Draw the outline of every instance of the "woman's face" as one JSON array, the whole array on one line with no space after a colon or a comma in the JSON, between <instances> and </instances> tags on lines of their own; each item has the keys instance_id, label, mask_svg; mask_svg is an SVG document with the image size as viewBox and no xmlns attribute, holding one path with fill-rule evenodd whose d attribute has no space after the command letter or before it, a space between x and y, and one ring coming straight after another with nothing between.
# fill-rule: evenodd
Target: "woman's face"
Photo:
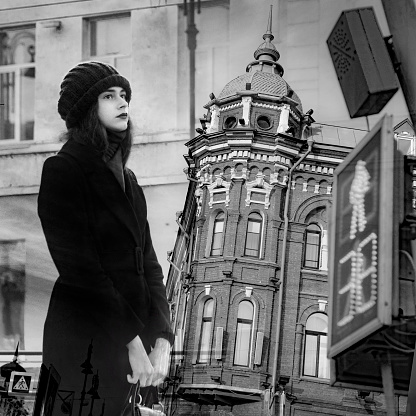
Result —
<instances>
[{"instance_id":1,"label":"woman's face","mask_svg":"<svg viewBox=\"0 0 416 416\"><path fill-rule=\"evenodd\" d=\"M112 131L120 132L127 129L129 117L129 105L126 99L126 91L120 87L114 86L105 91L98 96L98 118L105 128Z\"/></svg>"}]
</instances>

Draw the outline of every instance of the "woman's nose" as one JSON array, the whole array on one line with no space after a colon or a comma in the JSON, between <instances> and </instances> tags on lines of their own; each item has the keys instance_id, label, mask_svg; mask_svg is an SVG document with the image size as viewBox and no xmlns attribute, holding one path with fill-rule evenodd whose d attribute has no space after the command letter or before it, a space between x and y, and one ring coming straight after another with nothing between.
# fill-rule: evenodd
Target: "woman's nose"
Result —
<instances>
[{"instance_id":1,"label":"woman's nose","mask_svg":"<svg viewBox=\"0 0 416 416\"><path fill-rule=\"evenodd\" d=\"M125 98L121 97L119 97L119 107L122 108L127 107L128 105L128 103Z\"/></svg>"}]
</instances>

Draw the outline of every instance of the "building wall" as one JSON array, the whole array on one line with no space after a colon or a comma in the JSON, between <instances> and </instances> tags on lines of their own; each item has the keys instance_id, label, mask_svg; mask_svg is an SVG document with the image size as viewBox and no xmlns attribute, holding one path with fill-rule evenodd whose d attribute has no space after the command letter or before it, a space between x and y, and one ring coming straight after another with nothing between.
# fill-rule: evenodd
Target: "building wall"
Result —
<instances>
[{"instance_id":1,"label":"building wall","mask_svg":"<svg viewBox=\"0 0 416 416\"><path fill-rule=\"evenodd\" d=\"M232 180L229 204L219 203L209 207L210 197L207 187L203 185L202 206L196 222L198 237L191 269L193 278L190 288L184 339L184 359L175 372L181 376L179 384L212 385L215 377L222 379L220 385L265 391L263 382L271 382L276 337L279 285L275 285L273 278L284 279L284 290L281 333L277 371L279 376L287 376L290 382L284 387L287 394L285 415L356 415L384 410L384 396L377 392L370 393L369 401L359 400L358 390L330 387L328 378L304 376L305 330L307 319L313 314L319 312L327 313L327 303L329 290L327 270L325 266L315 270L303 266L305 243L305 231L308 223L317 221L324 229L328 230L328 214L332 205L332 174L317 173L313 165L304 165L294 174L294 185L290 192L289 226L285 278L278 269L281 264L283 240L283 224L280 207L284 198L281 193L285 186L276 185L271 195L270 207L266 210L263 205L252 202L248 208L245 203L247 180ZM252 363L247 367L233 366L238 302L247 298L257 306L252 332L263 331L264 339L261 365L257 366ZM246 236L247 214L257 210L266 214L266 234L264 238L264 257L259 259L244 257L243 252ZM201 315L204 303L208 297L212 297L215 303L211 333L210 357L207 363L197 363L197 356L201 331ZM226 213L226 222L222 256L214 257L210 255L212 220L221 209ZM267 403L263 397L258 403L217 407L223 412L229 412L233 415L255 415L266 414ZM177 414L205 414L212 406L195 404L176 398ZM216 327L224 327L224 334L221 359L215 357ZM224 171L233 161L211 165L211 171L218 169ZM248 167L258 166L260 170L268 165L248 159ZM406 398L397 398L397 405L401 412L405 410ZM177 308L183 306L184 296L180 301L173 296ZM251 295L246 294L247 287L252 289ZM177 264L186 259L178 257Z\"/></svg>"}]
</instances>

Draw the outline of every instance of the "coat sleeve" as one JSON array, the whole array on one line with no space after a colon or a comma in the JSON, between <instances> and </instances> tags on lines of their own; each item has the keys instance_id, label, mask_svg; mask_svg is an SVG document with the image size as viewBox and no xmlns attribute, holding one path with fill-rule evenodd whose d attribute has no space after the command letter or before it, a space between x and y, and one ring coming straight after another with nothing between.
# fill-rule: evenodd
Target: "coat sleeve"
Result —
<instances>
[{"instance_id":1,"label":"coat sleeve","mask_svg":"<svg viewBox=\"0 0 416 416\"><path fill-rule=\"evenodd\" d=\"M60 275L59 282L60 291L58 297L66 307L74 308L71 302L76 299L76 303L89 313L94 320L117 344L121 343L125 345L142 332L145 326L133 311L127 302L115 288L111 280L106 274L101 266L94 238L89 227L86 198L88 191L84 176L75 164L60 156L55 156L46 160L44 164L38 200L38 212L50 253Z\"/></svg>"},{"instance_id":2,"label":"coat sleeve","mask_svg":"<svg viewBox=\"0 0 416 416\"><path fill-rule=\"evenodd\" d=\"M144 270L145 277L151 294L151 302L149 329L150 343L151 341L152 346L157 338L166 338L172 345L174 340L174 336L171 329L169 308L166 293L166 288L163 282L163 275L161 267L157 259L153 246L148 222L146 220L146 226L144 250L143 254Z\"/></svg>"},{"instance_id":3,"label":"coat sleeve","mask_svg":"<svg viewBox=\"0 0 416 416\"><path fill-rule=\"evenodd\" d=\"M149 337L149 341L152 346L157 338L166 338L172 345L174 341L174 335L171 328L170 315L166 292L166 288L163 279L163 274L162 269L158 261L152 242L149 224L146 218L146 224L145 231L143 235L143 262L145 278L151 294L151 299L150 320L147 331ZM142 189L138 183L134 173L129 169L127 169L129 175L138 188L141 197L146 204L145 197Z\"/></svg>"}]
</instances>

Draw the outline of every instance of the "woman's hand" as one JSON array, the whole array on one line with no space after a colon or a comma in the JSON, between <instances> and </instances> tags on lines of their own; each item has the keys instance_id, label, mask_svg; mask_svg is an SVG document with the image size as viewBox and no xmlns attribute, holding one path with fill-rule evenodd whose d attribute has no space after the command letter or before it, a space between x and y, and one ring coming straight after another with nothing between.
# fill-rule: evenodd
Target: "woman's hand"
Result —
<instances>
[{"instance_id":1,"label":"woman's hand","mask_svg":"<svg viewBox=\"0 0 416 416\"><path fill-rule=\"evenodd\" d=\"M129 383L134 384L140 381L140 386L144 387L152 385L154 373L154 369L141 340L139 336L137 336L127 344L129 361L132 371L132 375L128 374L127 379Z\"/></svg>"},{"instance_id":2,"label":"woman's hand","mask_svg":"<svg viewBox=\"0 0 416 416\"><path fill-rule=\"evenodd\" d=\"M155 346L149 355L149 358L154 370L151 385L156 386L162 383L166 377L168 373L169 357L171 347L169 342L163 338L158 338L156 341Z\"/></svg>"}]
</instances>

